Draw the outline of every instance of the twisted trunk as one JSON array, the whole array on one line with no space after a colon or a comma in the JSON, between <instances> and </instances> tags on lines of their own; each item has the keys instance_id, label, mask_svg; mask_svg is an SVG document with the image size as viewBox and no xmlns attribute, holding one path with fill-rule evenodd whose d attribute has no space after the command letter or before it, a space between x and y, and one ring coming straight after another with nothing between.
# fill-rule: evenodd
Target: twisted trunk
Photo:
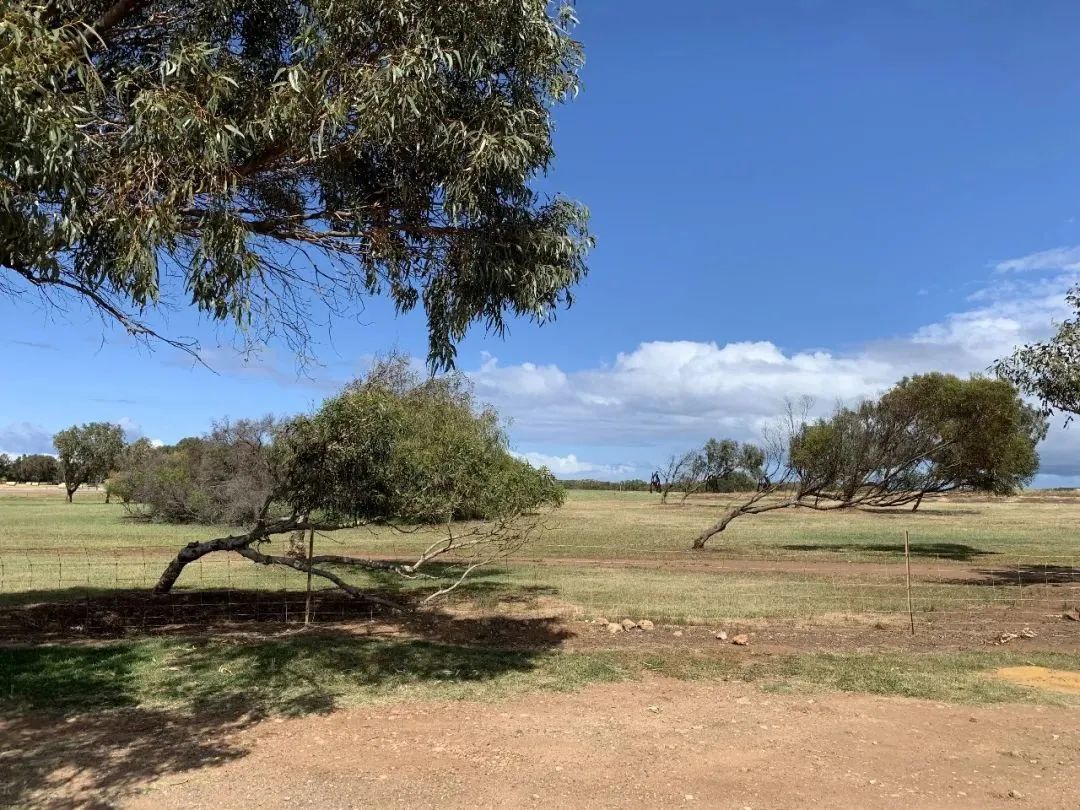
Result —
<instances>
[{"instance_id":1,"label":"twisted trunk","mask_svg":"<svg viewBox=\"0 0 1080 810\"><path fill-rule=\"evenodd\" d=\"M168 594L187 565L200 559L208 554L219 551L240 551L247 548L262 536L262 527L260 526L248 534L214 539L209 541L190 543L183 548L165 569L154 588L154 594Z\"/></svg>"},{"instance_id":2,"label":"twisted trunk","mask_svg":"<svg viewBox=\"0 0 1080 810\"><path fill-rule=\"evenodd\" d=\"M730 522L740 515L745 513L744 506L739 506L728 511L721 519L704 530L695 539L693 543L693 549L698 550L703 549L708 541L714 536L724 530Z\"/></svg>"},{"instance_id":3,"label":"twisted trunk","mask_svg":"<svg viewBox=\"0 0 1080 810\"><path fill-rule=\"evenodd\" d=\"M800 498L796 497L777 502L762 504L758 503L770 492L765 491L756 494L745 502L727 511L721 519L700 533L693 542L692 549L697 550L703 549L710 539L724 530L732 520L742 515L751 515L800 505Z\"/></svg>"}]
</instances>

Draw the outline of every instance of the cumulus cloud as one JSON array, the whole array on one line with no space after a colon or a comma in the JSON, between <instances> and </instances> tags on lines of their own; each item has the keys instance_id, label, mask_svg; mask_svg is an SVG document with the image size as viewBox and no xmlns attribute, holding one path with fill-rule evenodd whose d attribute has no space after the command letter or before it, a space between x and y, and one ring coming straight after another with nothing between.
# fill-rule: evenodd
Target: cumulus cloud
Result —
<instances>
[{"instance_id":1,"label":"cumulus cloud","mask_svg":"<svg viewBox=\"0 0 1080 810\"><path fill-rule=\"evenodd\" d=\"M880 393L904 375L934 370L963 374L986 371L995 360L1010 353L1015 346L1047 337L1056 322L1067 316L1064 294L1080 277L1080 247L1057 249L997 263L1002 272L1035 269L1055 271L1051 276L1026 283L999 276L970 298L972 306L899 338L872 342L849 354L825 350L786 350L768 341L726 343L682 341L647 341L600 367L569 372L554 365L503 365L490 355L470 374L482 399L490 401L513 420L515 439L522 445L541 448L525 455L559 460L567 474L582 463L574 456L543 456L545 445L570 443L643 459L631 466L640 474L669 453L716 435L751 440L784 409L786 400L809 395L823 413L839 401L851 402ZM1047 475L1080 476L1080 428L1065 430L1058 423L1041 449ZM605 464L592 464L593 474Z\"/></svg>"},{"instance_id":2,"label":"cumulus cloud","mask_svg":"<svg viewBox=\"0 0 1080 810\"><path fill-rule=\"evenodd\" d=\"M25 454L53 454L52 439L52 433L38 425L27 422L17 422L0 427L0 451L10 456L15 456Z\"/></svg>"},{"instance_id":3,"label":"cumulus cloud","mask_svg":"<svg viewBox=\"0 0 1080 810\"><path fill-rule=\"evenodd\" d=\"M599 464L578 459L576 455L572 453L566 456L550 455L537 452L513 453L535 467L546 467L557 476L569 476L592 475L610 476L632 472L634 466L623 464L613 465Z\"/></svg>"}]
</instances>

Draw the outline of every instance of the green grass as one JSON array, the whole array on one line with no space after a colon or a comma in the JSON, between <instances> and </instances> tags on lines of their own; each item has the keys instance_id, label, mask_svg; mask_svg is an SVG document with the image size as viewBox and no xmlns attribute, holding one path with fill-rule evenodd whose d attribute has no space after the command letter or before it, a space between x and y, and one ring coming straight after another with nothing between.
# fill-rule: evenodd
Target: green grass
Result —
<instances>
[{"instance_id":1,"label":"green grass","mask_svg":"<svg viewBox=\"0 0 1080 810\"><path fill-rule=\"evenodd\" d=\"M861 512L817 513L806 510L785 510L737 520L709 545L726 558L874 561L902 559L904 531L910 531L913 556L917 562L993 564L1004 561L1050 558L1080 560L1073 529L1080 520L1080 497L1033 494L1012 498L966 498L929 502L918 512L898 511L882 515ZM602 559L687 555L694 535L716 518L733 496L695 496L685 505L660 505L655 494L571 490L565 507L552 516L542 537L529 547L528 554L540 558ZM138 548L156 552L173 551L185 543L229 531L221 527L148 525L127 519L122 505L105 505L99 492L77 493L74 505L63 504L61 490L43 489L27 495L0 490L0 519L5 527L0 552L27 548L82 550ZM352 550L389 550L403 553L422 547L431 537L422 534L410 539L388 533L359 530L335 535L344 548Z\"/></svg>"},{"instance_id":2,"label":"green grass","mask_svg":"<svg viewBox=\"0 0 1080 810\"><path fill-rule=\"evenodd\" d=\"M499 599L530 595L534 600L547 596L580 608L593 615L647 617L660 622L704 622L723 619L804 619L839 614L897 614L906 612L906 586L901 571L896 576L863 581L855 576L821 576L764 571L709 573L588 566L509 566L475 575L460 592L494 608ZM920 614L943 609L956 610L1018 603L1022 595L1014 588L997 589L983 585L919 584L913 587L913 608Z\"/></svg>"},{"instance_id":3,"label":"green grass","mask_svg":"<svg viewBox=\"0 0 1080 810\"><path fill-rule=\"evenodd\" d=\"M517 559L473 577L461 593L492 609L504 599L534 601L544 597L588 613L647 616L660 621L769 618L806 619L829 614L896 614L907 610L902 561L902 531L912 532L915 610L920 613L1013 604L1023 596L1067 599L1077 591L1070 586L1056 591L950 582L950 571L1004 568L1018 563L1080 566L1072 528L1080 522L1080 499L1063 496L1028 496L1010 499L964 499L934 503L915 514L779 512L736 521L706 553L687 551L690 536L719 512L725 497L692 499L686 506L660 506L655 496L639 493L572 491L565 507L549 519L550 528ZM75 504L65 504L60 489L16 493L0 489L0 605L152 587L168 560L185 543L230 532L224 527L157 525L131 520L121 505L104 505L100 492L77 493ZM234 589L272 592L304 590L306 577L288 569L255 565L234 555L212 555L187 569L177 586L183 590ZM321 548L341 553L408 555L432 538L365 531L341 532L320 542ZM838 567L791 573L763 570L701 570L700 565L728 561L798 560L813 565L836 562ZM640 567L606 567L603 562L616 558L640 562ZM884 565L872 573L843 564L869 561ZM347 576L360 585L374 581L352 571Z\"/></svg>"},{"instance_id":4,"label":"green grass","mask_svg":"<svg viewBox=\"0 0 1080 810\"><path fill-rule=\"evenodd\" d=\"M722 655L666 651L646 653L615 651L559 653L478 648L413 640L371 639L320 633L265 640L158 638L79 646L46 646L6 649L0 657L0 711L74 714L121 708L243 712L261 715L301 715L372 702L460 699L492 700L531 690L566 691L591 683L636 680L649 673L686 680L721 679L754 683L769 691L843 691L969 703L1022 702L1077 704L1080 699L1012 685L986 675L996 667L1029 664L1065 669L1080 669L1079 655L1014 653Z\"/></svg>"}]
</instances>

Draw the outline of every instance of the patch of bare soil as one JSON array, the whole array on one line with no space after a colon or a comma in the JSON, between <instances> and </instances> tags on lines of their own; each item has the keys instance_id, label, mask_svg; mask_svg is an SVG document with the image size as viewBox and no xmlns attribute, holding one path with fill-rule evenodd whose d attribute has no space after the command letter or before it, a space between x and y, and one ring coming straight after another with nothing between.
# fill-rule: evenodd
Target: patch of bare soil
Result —
<instances>
[{"instance_id":1,"label":"patch of bare soil","mask_svg":"<svg viewBox=\"0 0 1080 810\"><path fill-rule=\"evenodd\" d=\"M397 807L654 807L785 808L814 806L885 808L1077 807L1080 800L1080 710L1023 706L966 708L913 700L844 695L817 697L765 694L741 682L695 683L652 679L630 684L592 686L573 694L535 694L508 702L489 704L461 702L395 705L227 728L214 737L215 756L205 756L205 741L180 729L127 726L119 716L110 725L114 751L87 769L74 758L57 761L57 778L26 802L44 807L91 807L172 808L317 806L324 808ZM43 747L79 730L44 725L21 731Z\"/></svg>"},{"instance_id":2,"label":"patch of bare soil","mask_svg":"<svg viewBox=\"0 0 1080 810\"><path fill-rule=\"evenodd\" d=\"M469 646L510 649L665 649L707 650L722 646L715 633L746 634L755 650L765 652L964 651L1008 645L1009 650L1080 652L1080 624L1065 619L1058 602L1048 597L1035 598L1028 588L1029 596L1021 605L977 605L968 609L923 613L916 618L916 633L911 636L906 616L824 614L805 619L720 620L706 624L659 625L649 632L633 631L612 635L577 608L543 594L502 601L496 611L464 599L414 611L401 594L387 593L380 596L401 601L401 610L350 598L335 591L320 591L313 601L313 623L326 630L369 636L424 639ZM200 635L267 638L297 630L304 613L303 594L235 591L180 592L161 598L143 591L116 592L76 602L45 602L0 609L0 644L100 640L147 635ZM650 617L611 615L612 621Z\"/></svg>"},{"instance_id":3,"label":"patch of bare soil","mask_svg":"<svg viewBox=\"0 0 1080 810\"><path fill-rule=\"evenodd\" d=\"M1001 668L996 671L997 677L1020 685L1069 694L1080 694L1080 673L1037 666L1019 666Z\"/></svg>"},{"instance_id":4,"label":"patch of bare soil","mask_svg":"<svg viewBox=\"0 0 1080 810\"><path fill-rule=\"evenodd\" d=\"M692 626L658 626L652 631L633 631L612 635L602 626L584 622L569 622L567 638L561 645L567 649L684 649L688 652L728 648L735 635L746 635L753 649L760 653L873 652L954 652L1002 649L1020 652L1080 652L1080 625L1063 619L1060 613L1047 613L1045 606L1035 609L988 607L917 619L915 635L911 635L906 617L880 617L845 615L816 617L811 620L746 620L721 622ZM725 633L726 639L716 639L717 633ZM620 621L623 616L611 616L612 621Z\"/></svg>"}]
</instances>

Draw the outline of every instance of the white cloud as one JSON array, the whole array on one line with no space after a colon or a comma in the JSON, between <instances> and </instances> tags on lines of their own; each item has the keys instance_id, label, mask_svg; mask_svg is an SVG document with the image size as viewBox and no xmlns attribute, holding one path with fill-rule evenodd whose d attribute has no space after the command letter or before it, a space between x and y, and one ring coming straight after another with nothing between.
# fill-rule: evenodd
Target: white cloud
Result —
<instances>
[{"instance_id":1,"label":"white cloud","mask_svg":"<svg viewBox=\"0 0 1080 810\"><path fill-rule=\"evenodd\" d=\"M672 451L691 446L712 435L752 440L760 435L761 428L781 412L787 399L810 395L821 412L838 402L876 395L905 375L933 370L963 374L986 371L995 360L1009 354L1016 345L1044 338L1067 313L1064 296L1080 275L1080 247L1057 249L998 263L1001 270L1045 269L1058 271L1051 277L1024 283L1000 276L971 298L974 305L903 337L869 343L850 354L820 350L786 351L768 341L727 343L652 340L616 356L612 364L570 372L553 365L503 365L488 355L471 375L479 394L512 418L514 439L535 446L570 443L590 448L589 457L636 457L635 472L642 473ZM1046 474L1080 476L1080 425L1066 431L1057 425L1041 449ZM562 464L544 462L556 472L585 472L576 456L547 456L533 454Z\"/></svg>"},{"instance_id":2,"label":"white cloud","mask_svg":"<svg viewBox=\"0 0 1080 810\"><path fill-rule=\"evenodd\" d=\"M1038 252L1021 257L1005 260L995 264L995 269L999 272L1022 272L1052 270L1062 270L1075 271L1080 270L1080 245L1070 247L1059 247Z\"/></svg>"},{"instance_id":3,"label":"white cloud","mask_svg":"<svg viewBox=\"0 0 1080 810\"><path fill-rule=\"evenodd\" d=\"M3 452L12 457L24 454L50 454L54 452L52 444L52 433L39 425L26 422L17 422L0 427L0 448L4 448Z\"/></svg>"},{"instance_id":4,"label":"white cloud","mask_svg":"<svg viewBox=\"0 0 1080 810\"><path fill-rule=\"evenodd\" d=\"M565 456L549 455L537 452L513 453L535 467L546 467L557 476L589 475L608 476L631 473L633 468L630 464L608 465L579 460L575 454L570 454Z\"/></svg>"}]
</instances>

